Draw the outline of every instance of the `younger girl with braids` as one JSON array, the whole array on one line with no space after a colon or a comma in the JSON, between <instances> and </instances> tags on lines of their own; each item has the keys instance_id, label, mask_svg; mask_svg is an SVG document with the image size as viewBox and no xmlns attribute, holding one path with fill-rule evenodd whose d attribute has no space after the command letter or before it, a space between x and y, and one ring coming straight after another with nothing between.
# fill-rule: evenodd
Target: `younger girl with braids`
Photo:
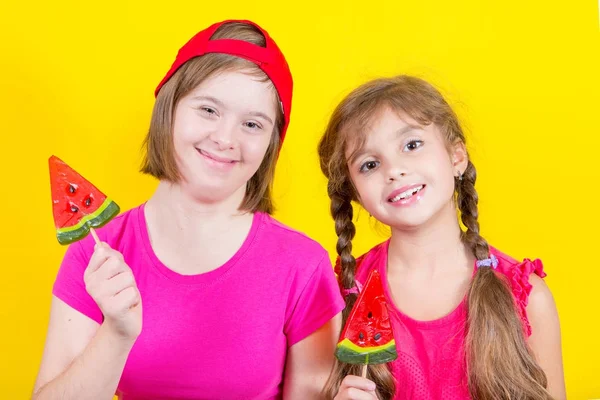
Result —
<instances>
[{"instance_id":1,"label":"younger girl with braids","mask_svg":"<svg viewBox=\"0 0 600 400\"><path fill-rule=\"evenodd\" d=\"M354 90L335 110L319 146L321 169L329 180L328 191L337 234L338 272L341 287L346 299L345 321L370 270L378 269L382 276L399 358L390 364L368 366L368 380L360 377L360 365L337 363L326 388L327 398L344 399L512 399L562 399L566 397L563 374L559 322L552 294L542 279L545 275L540 259L517 261L490 246L480 234L475 184L476 170L469 158L462 129L454 112L438 91L424 80L408 76L371 81ZM351 253L354 234L352 201L359 203L375 218L391 228L391 238L355 260ZM466 230L459 224L458 213Z\"/></svg>"}]
</instances>

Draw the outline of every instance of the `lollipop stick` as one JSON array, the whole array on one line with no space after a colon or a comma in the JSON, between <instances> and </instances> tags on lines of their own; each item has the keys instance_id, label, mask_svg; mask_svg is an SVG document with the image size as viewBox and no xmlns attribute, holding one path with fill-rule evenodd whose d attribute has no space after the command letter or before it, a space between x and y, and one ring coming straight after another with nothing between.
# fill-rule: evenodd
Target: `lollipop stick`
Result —
<instances>
[{"instance_id":1,"label":"lollipop stick","mask_svg":"<svg viewBox=\"0 0 600 400\"><path fill-rule=\"evenodd\" d=\"M367 373L368 364L364 364L362 367L362 372L361 376L366 379Z\"/></svg>"},{"instance_id":2,"label":"lollipop stick","mask_svg":"<svg viewBox=\"0 0 600 400\"><path fill-rule=\"evenodd\" d=\"M94 239L96 243L96 244L100 244L100 240L97 234L94 229L95 228L90 228L90 232Z\"/></svg>"}]
</instances>

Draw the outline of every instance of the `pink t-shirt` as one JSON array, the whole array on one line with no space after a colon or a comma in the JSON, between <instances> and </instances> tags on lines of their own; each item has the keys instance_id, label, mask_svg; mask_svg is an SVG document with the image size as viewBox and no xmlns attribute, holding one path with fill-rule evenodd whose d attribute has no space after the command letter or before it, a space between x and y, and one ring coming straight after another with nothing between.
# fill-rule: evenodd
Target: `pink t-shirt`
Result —
<instances>
[{"instance_id":1,"label":"pink t-shirt","mask_svg":"<svg viewBox=\"0 0 600 400\"><path fill-rule=\"evenodd\" d=\"M155 399L281 399L287 349L311 334L342 310L344 306L327 252L313 240L283 225L264 213L255 213L250 232L241 247L230 260L215 270L199 275L181 275L167 268L153 252L149 239L143 205L122 214L98 231L100 239L122 253L127 264L131 267L143 300L143 329L129 355L117 392L122 400ZM53 288L53 294L75 309L99 323L103 321L103 314L85 289L83 274L93 251L94 240L89 236L68 248Z\"/></svg>"},{"instance_id":2,"label":"pink t-shirt","mask_svg":"<svg viewBox=\"0 0 600 400\"><path fill-rule=\"evenodd\" d=\"M470 399L468 390L464 347L467 311L465 299L454 311L439 319L430 321L418 321L401 312L394 304L387 280L387 270L388 240L372 249L357 260L357 280L364 284L371 270L377 268L384 283L384 291L389 306L392 325L398 353L398 359L391 363L392 373L397 383L397 390L394 400L418 399L423 400L466 400ZM545 278L541 261L537 259L533 261L527 259L519 262L491 247L491 254L495 255L499 262L496 270L505 275L509 283L527 335L532 334L526 313L526 308L532 287L528 277L533 273Z\"/></svg>"}]
</instances>

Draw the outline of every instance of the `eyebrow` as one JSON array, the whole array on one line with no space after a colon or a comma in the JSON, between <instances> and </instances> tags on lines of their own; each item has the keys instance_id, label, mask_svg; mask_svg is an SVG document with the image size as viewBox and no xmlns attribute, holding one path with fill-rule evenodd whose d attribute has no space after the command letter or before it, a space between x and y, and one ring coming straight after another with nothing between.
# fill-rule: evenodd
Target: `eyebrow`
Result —
<instances>
[{"instance_id":1,"label":"eyebrow","mask_svg":"<svg viewBox=\"0 0 600 400\"><path fill-rule=\"evenodd\" d=\"M221 107L226 108L225 104L223 102L216 98L211 96L206 96L201 95L193 97L194 100L207 100L212 102ZM247 114L249 115L261 118L267 121L273 125L274 125L274 123L271 118L264 113L256 111L252 111Z\"/></svg>"},{"instance_id":2,"label":"eyebrow","mask_svg":"<svg viewBox=\"0 0 600 400\"><path fill-rule=\"evenodd\" d=\"M423 130L421 126L415 125L408 125L396 131L396 137L401 137L415 130ZM369 151L363 145L363 147L354 152L350 157L348 161L350 165L354 164L358 158L359 158L363 155Z\"/></svg>"},{"instance_id":3,"label":"eyebrow","mask_svg":"<svg viewBox=\"0 0 600 400\"><path fill-rule=\"evenodd\" d=\"M273 125L274 124L270 117L269 117L265 114L261 112L250 112L249 115L258 117L262 118L267 121Z\"/></svg>"},{"instance_id":4,"label":"eyebrow","mask_svg":"<svg viewBox=\"0 0 600 400\"><path fill-rule=\"evenodd\" d=\"M193 99L196 100L207 100L212 102L222 107L224 107L225 106L223 102L216 98L211 96L206 96L200 95L198 96L194 96Z\"/></svg>"}]
</instances>

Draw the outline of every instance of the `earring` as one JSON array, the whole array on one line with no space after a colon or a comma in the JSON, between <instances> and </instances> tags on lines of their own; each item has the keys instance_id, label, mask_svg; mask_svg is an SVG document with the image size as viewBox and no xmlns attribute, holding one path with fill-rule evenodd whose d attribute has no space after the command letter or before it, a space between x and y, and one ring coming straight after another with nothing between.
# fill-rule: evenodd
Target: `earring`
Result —
<instances>
[{"instance_id":1,"label":"earring","mask_svg":"<svg viewBox=\"0 0 600 400\"><path fill-rule=\"evenodd\" d=\"M455 177L460 181L464 180L463 179L463 174L459 171L458 170L458 175Z\"/></svg>"}]
</instances>

